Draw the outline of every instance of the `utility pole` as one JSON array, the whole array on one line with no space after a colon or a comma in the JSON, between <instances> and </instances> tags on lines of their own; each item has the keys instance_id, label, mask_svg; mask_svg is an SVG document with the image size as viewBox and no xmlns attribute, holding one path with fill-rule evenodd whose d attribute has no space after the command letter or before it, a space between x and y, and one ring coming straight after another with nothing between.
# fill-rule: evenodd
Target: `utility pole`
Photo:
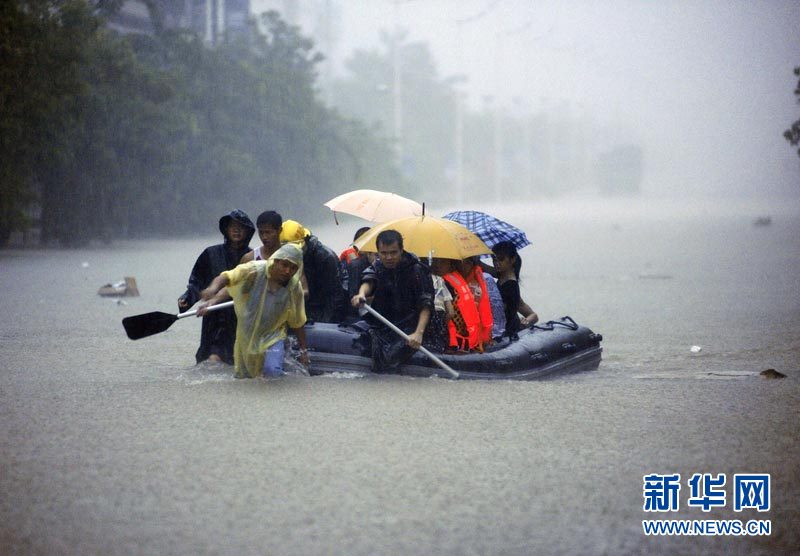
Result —
<instances>
[{"instance_id":1,"label":"utility pole","mask_svg":"<svg viewBox=\"0 0 800 556\"><path fill-rule=\"evenodd\" d=\"M403 160L403 127L402 108L402 85L400 48L401 46L401 35L399 25L399 0L394 0L394 7L395 29L393 44L392 60L393 72L393 122L396 162L401 168Z\"/></svg>"},{"instance_id":2,"label":"utility pole","mask_svg":"<svg viewBox=\"0 0 800 556\"><path fill-rule=\"evenodd\" d=\"M460 205L463 201L465 196L464 171L464 134L463 130L464 120L464 93L454 88L455 106L455 132L454 145L456 169L456 198ZM497 7L497 1L477 13L457 19L455 20L457 35L457 39L456 44L460 46L463 42L462 35L462 28L464 24L469 24L480 20L492 12ZM457 50L459 71L464 72L460 48Z\"/></svg>"},{"instance_id":3,"label":"utility pole","mask_svg":"<svg viewBox=\"0 0 800 556\"><path fill-rule=\"evenodd\" d=\"M501 196L503 168L502 152L503 148L502 125L501 119L502 113L499 98L494 104L493 117L493 140L494 162L493 184L494 200L497 201L501 200Z\"/></svg>"},{"instance_id":4,"label":"utility pole","mask_svg":"<svg viewBox=\"0 0 800 556\"><path fill-rule=\"evenodd\" d=\"M463 105L462 92L454 87L455 113L455 139L454 143L456 174L456 199L459 205L464 201L464 179L463 134Z\"/></svg>"},{"instance_id":5,"label":"utility pole","mask_svg":"<svg viewBox=\"0 0 800 556\"><path fill-rule=\"evenodd\" d=\"M503 170L502 151L503 147L501 123L501 98L496 94L493 113L493 141L494 161L493 188L494 200L499 201L501 197L502 174ZM503 47L503 34L496 31L495 36L494 61L493 67L494 73L494 84L497 86L505 81L501 65L503 60L502 45Z\"/></svg>"},{"instance_id":6,"label":"utility pole","mask_svg":"<svg viewBox=\"0 0 800 556\"><path fill-rule=\"evenodd\" d=\"M454 84L455 130L454 144L456 183L456 200L460 206L464 200L464 161L463 152L464 148L463 137L463 103L462 92L457 88L457 84ZM462 20L456 20L457 41L456 45L462 45ZM461 69L461 51L459 48L458 53L459 59L457 68Z\"/></svg>"},{"instance_id":7,"label":"utility pole","mask_svg":"<svg viewBox=\"0 0 800 556\"><path fill-rule=\"evenodd\" d=\"M516 109L515 117L520 120L522 135L522 154L523 170L522 191L530 195L533 193L533 171L532 154L531 115L528 106L523 97L515 97L512 99Z\"/></svg>"}]
</instances>

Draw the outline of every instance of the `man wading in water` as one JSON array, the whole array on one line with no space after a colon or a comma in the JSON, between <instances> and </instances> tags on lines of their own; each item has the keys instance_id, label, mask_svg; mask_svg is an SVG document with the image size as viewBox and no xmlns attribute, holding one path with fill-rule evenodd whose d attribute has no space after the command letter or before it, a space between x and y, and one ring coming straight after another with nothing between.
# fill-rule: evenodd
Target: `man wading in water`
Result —
<instances>
[{"instance_id":1,"label":"man wading in water","mask_svg":"<svg viewBox=\"0 0 800 556\"><path fill-rule=\"evenodd\" d=\"M300 350L300 362L307 367L309 363L304 325L306 321L303 291L300 282L303 260L302 250L295 244L286 244L273 253L267 261L251 261L221 274L212 281L210 286L202 292L202 297L209 302L198 310L198 316L204 315L209 307L229 297L233 298L237 321L234 355L235 374L237 378L254 378L260 376L279 376L284 373L283 368L287 327L292 329L298 339Z\"/></svg>"},{"instance_id":2,"label":"man wading in water","mask_svg":"<svg viewBox=\"0 0 800 556\"><path fill-rule=\"evenodd\" d=\"M192 307L200 298L200 292L209 286L212 280L222 272L236 267L243 255L249 251L249 243L255 231L255 227L246 213L237 209L219 219L219 229L224 238L224 243L207 247L197 259L190 275L185 293L178 298L178 310L183 313ZM228 308L210 313L203 318L200 345L196 353L196 362L209 361L222 361L229 364L233 364L233 349L235 338L236 318L232 309Z\"/></svg>"}]
</instances>

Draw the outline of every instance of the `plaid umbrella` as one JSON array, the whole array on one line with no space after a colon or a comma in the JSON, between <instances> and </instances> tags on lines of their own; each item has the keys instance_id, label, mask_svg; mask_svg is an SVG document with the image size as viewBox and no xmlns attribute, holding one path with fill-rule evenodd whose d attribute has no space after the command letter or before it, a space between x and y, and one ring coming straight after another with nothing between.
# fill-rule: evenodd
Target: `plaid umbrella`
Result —
<instances>
[{"instance_id":1,"label":"plaid umbrella","mask_svg":"<svg viewBox=\"0 0 800 556\"><path fill-rule=\"evenodd\" d=\"M511 241L518 250L530 244L524 232L520 229L508 223L490 215L479 211L456 211L444 215L443 218L457 222L476 234L483 242L491 248L501 241Z\"/></svg>"}]
</instances>

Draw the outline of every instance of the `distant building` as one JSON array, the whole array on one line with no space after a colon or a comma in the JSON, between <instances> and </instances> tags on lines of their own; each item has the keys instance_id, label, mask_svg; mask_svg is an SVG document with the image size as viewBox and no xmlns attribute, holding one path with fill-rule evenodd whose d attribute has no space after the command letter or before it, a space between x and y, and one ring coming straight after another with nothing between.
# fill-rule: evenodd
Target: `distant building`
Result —
<instances>
[{"instance_id":1,"label":"distant building","mask_svg":"<svg viewBox=\"0 0 800 556\"><path fill-rule=\"evenodd\" d=\"M249 0L151 0L147 2L140 0L125 0L117 13L109 18L108 24L110 28L122 33L138 33L153 34L158 24L168 29L189 29L201 36L208 45L216 45L224 42L227 38L247 32L251 6ZM148 4L157 9L160 22L155 22Z\"/></svg>"}]
</instances>

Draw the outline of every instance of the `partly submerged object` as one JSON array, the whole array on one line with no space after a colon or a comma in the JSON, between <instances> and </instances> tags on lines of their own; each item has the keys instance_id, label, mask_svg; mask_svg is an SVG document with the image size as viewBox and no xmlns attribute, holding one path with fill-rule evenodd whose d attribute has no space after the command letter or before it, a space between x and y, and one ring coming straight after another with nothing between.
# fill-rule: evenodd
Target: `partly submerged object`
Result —
<instances>
[{"instance_id":1,"label":"partly submerged object","mask_svg":"<svg viewBox=\"0 0 800 556\"><path fill-rule=\"evenodd\" d=\"M134 297L140 295L134 277L125 277L123 281L106 284L98 289L98 295L106 297L121 297L125 296Z\"/></svg>"},{"instance_id":2,"label":"partly submerged object","mask_svg":"<svg viewBox=\"0 0 800 556\"><path fill-rule=\"evenodd\" d=\"M492 347L484 353L436 354L440 359L458 372L460 379L495 379L528 380L597 369L600 362L602 336L576 323L569 316L562 319L519 331L519 341L510 342L506 339ZM371 372L371 362L366 323L361 322L350 325L340 325L324 323L307 324L305 328L310 357L310 374L315 375L330 373ZM450 378L450 374L420 353L416 353L409 361L391 372L397 374L428 377L435 376Z\"/></svg>"}]
</instances>

